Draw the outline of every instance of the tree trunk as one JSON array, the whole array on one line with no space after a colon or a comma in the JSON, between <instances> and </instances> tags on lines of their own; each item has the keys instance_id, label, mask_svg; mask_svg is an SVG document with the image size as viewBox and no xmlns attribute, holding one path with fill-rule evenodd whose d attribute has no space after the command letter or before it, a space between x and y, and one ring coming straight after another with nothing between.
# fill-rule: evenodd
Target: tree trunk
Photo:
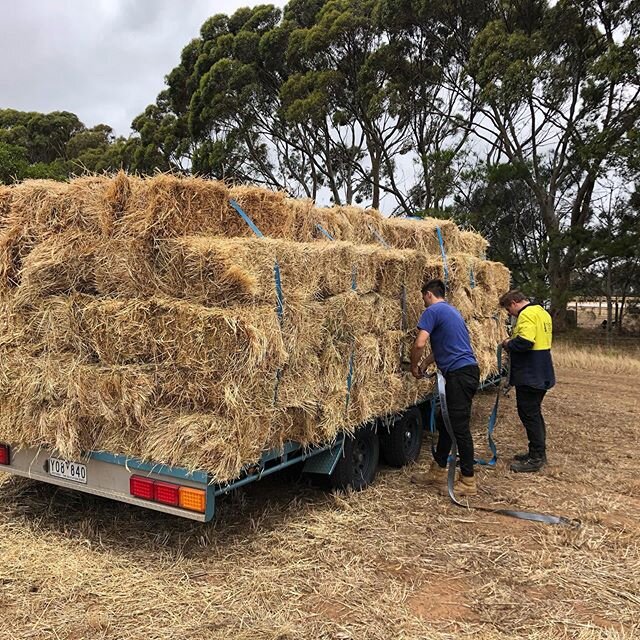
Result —
<instances>
[{"instance_id":1,"label":"tree trunk","mask_svg":"<svg viewBox=\"0 0 640 640\"><path fill-rule=\"evenodd\" d=\"M570 295L570 278L571 270L567 264L563 263L560 249L557 244L551 241L549 248L549 268L550 294L550 314L551 314L555 331L563 332L567 327L567 305Z\"/></svg>"},{"instance_id":2,"label":"tree trunk","mask_svg":"<svg viewBox=\"0 0 640 640\"><path fill-rule=\"evenodd\" d=\"M612 329L613 316L612 293L612 276L611 278L612 260L610 256L607 261L607 271L606 290L607 312L607 336L609 337L611 333Z\"/></svg>"},{"instance_id":3,"label":"tree trunk","mask_svg":"<svg viewBox=\"0 0 640 640\"><path fill-rule=\"evenodd\" d=\"M371 168L373 181L372 196L372 209L380 209L380 185L381 165L381 161L379 152L374 150L370 150L372 167Z\"/></svg>"}]
</instances>

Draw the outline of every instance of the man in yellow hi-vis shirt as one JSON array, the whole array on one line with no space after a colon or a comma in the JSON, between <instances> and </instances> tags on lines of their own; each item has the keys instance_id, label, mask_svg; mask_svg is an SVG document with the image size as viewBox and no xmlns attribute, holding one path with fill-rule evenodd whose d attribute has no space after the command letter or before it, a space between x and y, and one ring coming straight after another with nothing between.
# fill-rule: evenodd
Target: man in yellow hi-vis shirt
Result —
<instances>
[{"instance_id":1,"label":"man in yellow hi-vis shirt","mask_svg":"<svg viewBox=\"0 0 640 640\"><path fill-rule=\"evenodd\" d=\"M517 319L511 338L504 341L502 346L510 352L511 366L509 384L516 388L516 401L518 413L528 436L529 448L527 452L516 455L510 469L515 472L535 472L541 469L546 462L546 426L541 410L541 405L547 390L555 385L555 377L551 354L552 334L552 318L542 306L531 303L520 290L512 290L500 297L500 304L509 314Z\"/></svg>"}]
</instances>

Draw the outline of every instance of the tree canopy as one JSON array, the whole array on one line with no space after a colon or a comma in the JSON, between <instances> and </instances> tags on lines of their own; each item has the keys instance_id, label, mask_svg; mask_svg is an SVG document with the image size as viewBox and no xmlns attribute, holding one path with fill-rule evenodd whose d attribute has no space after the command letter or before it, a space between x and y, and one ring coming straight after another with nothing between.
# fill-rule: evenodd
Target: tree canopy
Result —
<instances>
[{"instance_id":1,"label":"tree canopy","mask_svg":"<svg viewBox=\"0 0 640 640\"><path fill-rule=\"evenodd\" d=\"M550 298L553 315L562 326L567 299L603 270L621 270L637 257L637 194L632 186L640 183L640 0L291 0L283 9L267 4L211 16L183 50L178 65L167 73L165 90L132 121L132 137L115 139L107 124L87 129L74 114L0 111L0 180L5 182L26 177L62 178L81 170L101 171L122 167L135 172L176 171L238 182L248 181L309 198L341 204L359 203L382 208L387 214L449 216L484 233L491 242L490 255L511 267L515 283L541 298ZM614 188L616 213L604 214L602 201ZM638 294L637 281L626 287Z\"/></svg>"}]
</instances>

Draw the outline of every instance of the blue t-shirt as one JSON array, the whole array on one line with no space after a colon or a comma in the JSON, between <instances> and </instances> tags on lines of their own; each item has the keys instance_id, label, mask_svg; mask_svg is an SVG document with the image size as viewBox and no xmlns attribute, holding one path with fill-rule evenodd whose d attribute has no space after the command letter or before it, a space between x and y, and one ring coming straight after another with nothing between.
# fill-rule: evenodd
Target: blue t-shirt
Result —
<instances>
[{"instance_id":1,"label":"blue t-shirt","mask_svg":"<svg viewBox=\"0 0 640 640\"><path fill-rule=\"evenodd\" d=\"M466 366L478 365L472 348L467 327L459 311L445 301L436 303L425 309L417 325L419 329L427 331L430 336L431 346L438 368L444 373L456 370Z\"/></svg>"}]
</instances>

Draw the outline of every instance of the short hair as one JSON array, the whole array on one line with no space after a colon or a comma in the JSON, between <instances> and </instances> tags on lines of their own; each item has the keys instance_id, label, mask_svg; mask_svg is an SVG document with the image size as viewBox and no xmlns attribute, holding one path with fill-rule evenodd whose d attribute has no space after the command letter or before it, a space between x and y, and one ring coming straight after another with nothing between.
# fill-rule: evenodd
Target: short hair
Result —
<instances>
[{"instance_id":1,"label":"short hair","mask_svg":"<svg viewBox=\"0 0 640 640\"><path fill-rule=\"evenodd\" d=\"M502 308L506 308L513 303L518 303L524 301L528 299L519 289L513 289L502 295L499 300L499 304Z\"/></svg>"},{"instance_id":2,"label":"short hair","mask_svg":"<svg viewBox=\"0 0 640 640\"><path fill-rule=\"evenodd\" d=\"M431 292L435 297L440 298L444 298L446 291L445 285L443 281L439 279L432 279L423 284L421 291L424 296L427 292Z\"/></svg>"}]
</instances>

